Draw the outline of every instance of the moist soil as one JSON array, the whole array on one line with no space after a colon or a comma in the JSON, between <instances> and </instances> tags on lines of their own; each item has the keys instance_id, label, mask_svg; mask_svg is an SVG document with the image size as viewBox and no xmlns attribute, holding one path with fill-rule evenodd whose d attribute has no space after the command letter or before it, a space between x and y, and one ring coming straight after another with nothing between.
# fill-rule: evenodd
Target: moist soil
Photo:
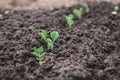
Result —
<instances>
[{"instance_id":1,"label":"moist soil","mask_svg":"<svg viewBox=\"0 0 120 80\"><path fill-rule=\"evenodd\" d=\"M114 16L110 14L113 10L114 6L112 3L103 2L99 3L91 3L89 4L91 9L89 14L84 13L82 20L78 20L75 16L74 22L75 21L74 25L71 29L66 25L66 21L65 16L72 12L73 9L81 7L78 5L71 7L67 8L61 7L63 8L57 8L51 11L49 10L43 10L21 11L13 11L10 15L6 15L4 20L0 20L0 80L120 80L120 16ZM50 51L47 50L46 44L43 40L39 34L39 33L42 29L46 29L49 33L54 30L58 31L60 35L59 39L55 42L55 46L54 50ZM43 45L46 53L47 53L43 65L39 65L38 61L36 61L34 54L33 56L33 51L34 47L40 47L38 46ZM3 11L4 10L0 10L2 13Z\"/></svg>"}]
</instances>

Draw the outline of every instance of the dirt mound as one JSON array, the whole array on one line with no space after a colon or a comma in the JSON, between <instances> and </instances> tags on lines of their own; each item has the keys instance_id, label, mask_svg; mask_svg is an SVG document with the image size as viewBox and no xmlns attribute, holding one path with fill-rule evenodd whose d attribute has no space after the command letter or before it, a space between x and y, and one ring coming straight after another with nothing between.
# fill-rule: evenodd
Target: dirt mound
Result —
<instances>
[{"instance_id":1,"label":"dirt mound","mask_svg":"<svg viewBox=\"0 0 120 80\"><path fill-rule=\"evenodd\" d=\"M74 8L78 8L81 6L74 6L69 8L55 9L51 11L43 11L39 10L29 11L15 11L4 19L5 20L0 20L0 75L0 80L120 80L120 17L118 16L113 16L112 17L111 12L113 9L113 4L107 3L103 2L105 3L96 3L90 4L91 10L90 14L85 14L82 20L77 20L79 19L75 18L75 23L73 27L72 28L68 28L66 24L66 21L64 16L70 13L71 13ZM50 32L54 30L56 30L60 33L60 37L55 43L55 48L52 52L46 50L47 53L46 58L43 65L41 67L39 64L36 60L34 55L31 53L33 52L33 48L42 45L46 48L44 41L42 40L40 35L38 34L41 29L45 29Z\"/></svg>"}]
</instances>

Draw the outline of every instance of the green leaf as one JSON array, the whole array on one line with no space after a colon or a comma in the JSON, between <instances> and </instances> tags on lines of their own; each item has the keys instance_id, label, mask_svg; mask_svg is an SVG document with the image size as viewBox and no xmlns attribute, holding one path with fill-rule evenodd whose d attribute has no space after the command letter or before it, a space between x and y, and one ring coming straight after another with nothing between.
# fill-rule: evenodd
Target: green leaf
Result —
<instances>
[{"instance_id":1,"label":"green leaf","mask_svg":"<svg viewBox=\"0 0 120 80\"><path fill-rule=\"evenodd\" d=\"M47 38L46 42L47 40L47 43L53 43L53 41L49 38Z\"/></svg>"},{"instance_id":2,"label":"green leaf","mask_svg":"<svg viewBox=\"0 0 120 80\"><path fill-rule=\"evenodd\" d=\"M39 61L39 64L42 65L43 63L43 61Z\"/></svg>"},{"instance_id":3,"label":"green leaf","mask_svg":"<svg viewBox=\"0 0 120 80\"><path fill-rule=\"evenodd\" d=\"M73 19L73 15L71 14L70 13L67 17L66 15L66 19L71 20L69 19Z\"/></svg>"},{"instance_id":4,"label":"green leaf","mask_svg":"<svg viewBox=\"0 0 120 80\"><path fill-rule=\"evenodd\" d=\"M117 11L119 10L119 6L117 5L115 5L114 10Z\"/></svg>"},{"instance_id":5,"label":"green leaf","mask_svg":"<svg viewBox=\"0 0 120 80\"><path fill-rule=\"evenodd\" d=\"M3 13L6 15L10 14L11 12L11 10L7 10Z\"/></svg>"},{"instance_id":6,"label":"green leaf","mask_svg":"<svg viewBox=\"0 0 120 80\"><path fill-rule=\"evenodd\" d=\"M41 59L39 60L43 60L43 59L46 53L42 52L44 53L40 54L39 58Z\"/></svg>"},{"instance_id":7,"label":"green leaf","mask_svg":"<svg viewBox=\"0 0 120 80\"><path fill-rule=\"evenodd\" d=\"M51 39L52 37L53 42L58 39L59 35L60 34L56 31L54 31L50 33Z\"/></svg>"},{"instance_id":8,"label":"green leaf","mask_svg":"<svg viewBox=\"0 0 120 80\"><path fill-rule=\"evenodd\" d=\"M79 19L81 19L83 14L83 8L79 8L81 9L74 9L73 12Z\"/></svg>"},{"instance_id":9,"label":"green leaf","mask_svg":"<svg viewBox=\"0 0 120 80\"><path fill-rule=\"evenodd\" d=\"M41 65L43 62L42 60L44 59L46 53L43 52L43 47L38 47L40 48L35 48L33 54L34 52L35 57L36 55L36 60L38 60Z\"/></svg>"},{"instance_id":10,"label":"green leaf","mask_svg":"<svg viewBox=\"0 0 120 80\"><path fill-rule=\"evenodd\" d=\"M88 5L86 5L86 13L89 13L90 11L90 9Z\"/></svg>"},{"instance_id":11,"label":"green leaf","mask_svg":"<svg viewBox=\"0 0 120 80\"><path fill-rule=\"evenodd\" d=\"M73 27L72 26L74 23L73 18L74 18L72 14L68 14L70 15L66 16L67 24L69 27Z\"/></svg>"},{"instance_id":12,"label":"green leaf","mask_svg":"<svg viewBox=\"0 0 120 80\"><path fill-rule=\"evenodd\" d=\"M41 54L43 51L43 47L39 47L41 48L38 48L39 53Z\"/></svg>"},{"instance_id":13,"label":"green leaf","mask_svg":"<svg viewBox=\"0 0 120 80\"><path fill-rule=\"evenodd\" d=\"M54 46L53 44L54 44L52 40L49 38L47 38L47 43L48 49L52 49L51 50L55 47Z\"/></svg>"},{"instance_id":14,"label":"green leaf","mask_svg":"<svg viewBox=\"0 0 120 80\"><path fill-rule=\"evenodd\" d=\"M54 48L54 47L53 43L48 43L48 49L49 49L53 50Z\"/></svg>"},{"instance_id":15,"label":"green leaf","mask_svg":"<svg viewBox=\"0 0 120 80\"><path fill-rule=\"evenodd\" d=\"M0 16L0 20L4 19L4 17L1 13Z\"/></svg>"},{"instance_id":16,"label":"green leaf","mask_svg":"<svg viewBox=\"0 0 120 80\"><path fill-rule=\"evenodd\" d=\"M44 59L45 55L44 51L42 54L38 54L40 55L36 57L38 58L35 58L39 61L42 61Z\"/></svg>"},{"instance_id":17,"label":"green leaf","mask_svg":"<svg viewBox=\"0 0 120 80\"><path fill-rule=\"evenodd\" d=\"M43 47L38 47L40 48L36 48L34 49L34 53L37 57L38 56L43 52Z\"/></svg>"},{"instance_id":18,"label":"green leaf","mask_svg":"<svg viewBox=\"0 0 120 80\"><path fill-rule=\"evenodd\" d=\"M40 35L41 33L42 39L46 40L47 38L47 31L45 30L41 30Z\"/></svg>"}]
</instances>

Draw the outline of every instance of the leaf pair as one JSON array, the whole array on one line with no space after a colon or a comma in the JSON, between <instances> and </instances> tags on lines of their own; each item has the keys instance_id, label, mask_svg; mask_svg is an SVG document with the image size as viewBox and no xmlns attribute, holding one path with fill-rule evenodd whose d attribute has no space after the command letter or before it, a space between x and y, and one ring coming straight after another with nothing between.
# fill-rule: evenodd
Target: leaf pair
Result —
<instances>
[{"instance_id":1,"label":"leaf pair","mask_svg":"<svg viewBox=\"0 0 120 80\"><path fill-rule=\"evenodd\" d=\"M54 47L54 42L58 39L59 35L60 34L56 31L51 32L50 34L50 38L48 38L47 31L45 30L41 30L40 35L41 33L42 39L45 39L43 40L47 42L48 49L51 49L51 51Z\"/></svg>"},{"instance_id":2,"label":"leaf pair","mask_svg":"<svg viewBox=\"0 0 120 80\"><path fill-rule=\"evenodd\" d=\"M39 61L40 65L44 62L42 60L44 59L45 55L45 53L42 46L38 48L35 48L34 51L35 52L33 52L36 57L37 60Z\"/></svg>"},{"instance_id":3,"label":"leaf pair","mask_svg":"<svg viewBox=\"0 0 120 80\"><path fill-rule=\"evenodd\" d=\"M70 15L66 16L67 24L69 27L73 27L72 26L74 23L73 17L74 18L72 14L68 14Z\"/></svg>"}]
</instances>

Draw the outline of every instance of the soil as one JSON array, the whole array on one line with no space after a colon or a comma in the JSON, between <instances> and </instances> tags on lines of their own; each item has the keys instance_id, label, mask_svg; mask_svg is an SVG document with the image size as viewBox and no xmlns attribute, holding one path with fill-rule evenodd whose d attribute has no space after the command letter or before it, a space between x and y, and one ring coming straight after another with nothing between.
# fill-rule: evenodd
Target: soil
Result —
<instances>
[{"instance_id":1,"label":"soil","mask_svg":"<svg viewBox=\"0 0 120 80\"><path fill-rule=\"evenodd\" d=\"M0 80L120 80L120 16L114 16L110 14L113 10L114 6L112 3L102 2L100 3L89 3L91 10L89 14L84 14L82 19L80 20L79 21L76 17L75 19L75 23L73 27L69 28L66 24L65 15L71 13L74 8L79 8L80 6L81 5L74 6L67 8L62 7L61 9L57 8L51 11L31 10L33 11L13 11L10 15L6 15L5 19L4 20L0 20L0 52ZM42 40L40 34L39 36L39 32L41 29L45 29L49 32L56 30L60 33L60 37L59 38L55 43L55 47L53 51L47 51L45 48L45 51L47 54L44 60L44 64L40 66L39 64L32 52L34 47L38 47L42 44L46 49L46 43ZM0 10L1 13L4 10Z\"/></svg>"},{"instance_id":2,"label":"soil","mask_svg":"<svg viewBox=\"0 0 120 80\"><path fill-rule=\"evenodd\" d=\"M26 10L41 9L50 9L51 10L55 8L59 8L63 6L68 7L72 6L73 5L78 4L85 5L87 1L91 1L96 2L106 1L111 2L116 4L116 3L120 2L120 0L0 0L0 8L5 9L20 10L24 10L22 9Z\"/></svg>"}]
</instances>

